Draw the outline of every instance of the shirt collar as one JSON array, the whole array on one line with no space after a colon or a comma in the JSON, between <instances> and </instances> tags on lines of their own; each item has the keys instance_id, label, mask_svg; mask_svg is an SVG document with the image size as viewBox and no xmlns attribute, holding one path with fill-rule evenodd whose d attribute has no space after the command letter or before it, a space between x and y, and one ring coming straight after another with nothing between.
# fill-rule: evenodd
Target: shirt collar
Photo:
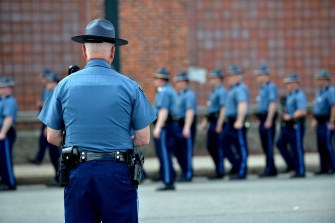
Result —
<instances>
[{"instance_id":1,"label":"shirt collar","mask_svg":"<svg viewBox=\"0 0 335 223\"><path fill-rule=\"evenodd\" d=\"M102 59L92 59L90 60L89 60L85 67L85 68L90 67L96 66L105 67L109 69L111 69L111 64L110 64L106 61Z\"/></svg>"}]
</instances>

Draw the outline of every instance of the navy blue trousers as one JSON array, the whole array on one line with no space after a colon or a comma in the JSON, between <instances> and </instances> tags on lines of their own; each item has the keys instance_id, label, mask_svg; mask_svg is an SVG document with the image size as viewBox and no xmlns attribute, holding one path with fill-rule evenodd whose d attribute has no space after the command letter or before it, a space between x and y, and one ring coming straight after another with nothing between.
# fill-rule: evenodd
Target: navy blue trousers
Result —
<instances>
[{"instance_id":1,"label":"navy blue trousers","mask_svg":"<svg viewBox=\"0 0 335 223\"><path fill-rule=\"evenodd\" d=\"M237 168L237 175L240 177L245 177L247 174L247 167L248 147L246 137L247 130L244 127L240 129L235 129L233 125L233 123L228 123L223 137L223 143L224 151L232 151L234 147L235 148L237 160L236 162Z\"/></svg>"},{"instance_id":2,"label":"navy blue trousers","mask_svg":"<svg viewBox=\"0 0 335 223\"><path fill-rule=\"evenodd\" d=\"M195 138L196 128L194 124L191 129L191 136L188 138L183 137L182 130L183 132L183 125L178 124L180 125L177 126L177 131L175 135L174 149L174 153L181 168L182 174L181 178L185 179L186 180L191 180L193 177L193 169L192 165L193 151Z\"/></svg>"},{"instance_id":3,"label":"navy blue trousers","mask_svg":"<svg viewBox=\"0 0 335 223\"><path fill-rule=\"evenodd\" d=\"M260 121L259 130L260 139L262 146L263 151L266 157L266 164L264 172L264 174L277 174L277 171L274 160L274 142L276 127L275 123L273 123L272 127L268 129L264 128L265 121Z\"/></svg>"},{"instance_id":4,"label":"navy blue trousers","mask_svg":"<svg viewBox=\"0 0 335 223\"><path fill-rule=\"evenodd\" d=\"M295 174L300 176L305 175L304 153L303 144L303 140L305 128L303 124L297 121L294 125L290 127L284 126L281 129L280 135L277 141L277 146L289 169L295 169ZM290 145L290 149L289 150L288 145Z\"/></svg>"},{"instance_id":5,"label":"navy blue trousers","mask_svg":"<svg viewBox=\"0 0 335 223\"><path fill-rule=\"evenodd\" d=\"M60 149L56 146L48 142L46 136L45 138L44 132L46 127L43 123L42 125L39 140L39 149L37 154L35 160L42 162L45 154L46 148L49 148L49 154L50 160L55 170L55 181L59 181L58 171L59 159L61 153Z\"/></svg>"},{"instance_id":6,"label":"navy blue trousers","mask_svg":"<svg viewBox=\"0 0 335 223\"><path fill-rule=\"evenodd\" d=\"M178 127L178 123L172 121L170 122L169 122L167 127L162 127L160 138L155 138L155 143L156 153L160 163L160 176L164 184L169 185L174 184L176 176L175 170L174 170L172 161L173 153L173 148L175 140L175 132Z\"/></svg>"},{"instance_id":7,"label":"navy blue trousers","mask_svg":"<svg viewBox=\"0 0 335 223\"><path fill-rule=\"evenodd\" d=\"M319 122L317 126L316 132L317 134L317 144L318 150L320 157L320 171L323 172L328 172L326 171L331 170L335 171L335 163L334 148L332 144L332 140L335 134L335 131L330 131L328 127L328 122Z\"/></svg>"},{"instance_id":8,"label":"navy blue trousers","mask_svg":"<svg viewBox=\"0 0 335 223\"><path fill-rule=\"evenodd\" d=\"M137 187L131 184L129 169L128 165L124 162L102 161L90 161L88 162L82 163L75 169L71 170L70 175L70 183L64 190L65 223L72 223L76 222L85 223L98 223L102 222L110 223L114 222L127 223L131 223L138 222L138 202Z\"/></svg>"},{"instance_id":9,"label":"navy blue trousers","mask_svg":"<svg viewBox=\"0 0 335 223\"><path fill-rule=\"evenodd\" d=\"M12 153L14 143L16 139L16 132L14 128L10 128L8 131L6 136L4 140L0 140L0 171L1 183L8 186L12 187L16 187L16 182L13 170Z\"/></svg>"}]
</instances>

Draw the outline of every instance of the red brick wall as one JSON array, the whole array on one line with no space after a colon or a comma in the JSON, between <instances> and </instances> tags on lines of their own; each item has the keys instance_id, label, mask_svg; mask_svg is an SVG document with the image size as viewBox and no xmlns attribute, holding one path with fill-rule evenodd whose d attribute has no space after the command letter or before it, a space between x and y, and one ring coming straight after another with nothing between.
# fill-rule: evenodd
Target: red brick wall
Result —
<instances>
[{"instance_id":1,"label":"red brick wall","mask_svg":"<svg viewBox=\"0 0 335 223\"><path fill-rule=\"evenodd\" d=\"M187 69L189 62L188 39L188 5L186 0L172 0L168 1L146 0L140 1L119 1L119 15L120 37L129 40L129 45L122 47L121 56L122 72L127 75L135 78L140 84L152 102L154 94L153 79L155 70L159 67L164 66L174 75L181 69Z\"/></svg>"},{"instance_id":2,"label":"red brick wall","mask_svg":"<svg viewBox=\"0 0 335 223\"><path fill-rule=\"evenodd\" d=\"M313 82L313 76L316 70L323 68L329 69L335 78L335 0L306 0L302 1L280 0L260 0L256 1L244 0L227 0L223 1L207 0L189 1L189 50L189 64L210 69L214 67L226 68L232 64L239 64L245 69L245 80L251 91L251 102L254 103L258 88L253 73L255 67L261 63L267 63L272 71L273 80L280 86L280 93L283 93L282 78L289 72L299 72L302 82L302 87L311 101L314 94L315 86ZM205 98L200 96L201 101L204 105Z\"/></svg>"},{"instance_id":3,"label":"red brick wall","mask_svg":"<svg viewBox=\"0 0 335 223\"><path fill-rule=\"evenodd\" d=\"M81 34L84 30L87 23L93 18L104 16L104 0L75 1L64 1L54 0L50 1L40 0L0 0L0 76L9 75L16 81L15 92L19 105L21 111L28 110L36 110L36 102L39 98L42 87L39 81L38 76L43 69L48 68L58 73L62 76L66 75L69 64L77 64L83 66L80 45L70 40L70 36Z\"/></svg>"},{"instance_id":4,"label":"red brick wall","mask_svg":"<svg viewBox=\"0 0 335 223\"><path fill-rule=\"evenodd\" d=\"M216 66L224 68L231 64L239 64L246 70L245 79L250 88L253 102L258 88L254 81L253 70L259 63L267 62L273 72L273 80L279 84L281 93L283 89L281 83L282 77L290 71L295 71L301 74L303 88L311 100L315 87L313 81L313 73L320 68L326 68L335 74L335 0L306 0L302 1L280 0L221 0L121 0L119 4L119 19L120 37L129 40L130 44L120 48L122 73L136 78L152 101L154 96L153 73L159 66L166 66L174 76L177 71L192 66L204 67L209 70ZM39 72L46 68L54 70L62 76L66 75L68 65L75 64L84 65L81 55L80 45L71 41L69 37L82 33L87 23L94 18L104 17L104 0L73 1L43 0L0 0L0 76L11 75L16 81L15 94L18 99L21 111L36 110L35 104L38 99L42 87L37 77ZM197 92L200 104L204 105L209 92L208 85L193 84Z\"/></svg>"}]
</instances>

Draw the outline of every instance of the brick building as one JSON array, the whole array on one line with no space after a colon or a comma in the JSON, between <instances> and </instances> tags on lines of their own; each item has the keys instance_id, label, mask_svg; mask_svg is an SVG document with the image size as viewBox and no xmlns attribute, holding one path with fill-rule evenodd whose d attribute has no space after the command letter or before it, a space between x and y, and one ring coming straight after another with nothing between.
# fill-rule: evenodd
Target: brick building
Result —
<instances>
[{"instance_id":1,"label":"brick building","mask_svg":"<svg viewBox=\"0 0 335 223\"><path fill-rule=\"evenodd\" d=\"M257 87L253 82L253 70L259 63L267 63L273 71L274 81L278 83L282 92L281 79L287 72L295 71L301 74L303 88L311 99L314 91L313 74L318 68L326 68L335 73L335 2L331 0L307 0L303 1L277 0L221 0L127 0L123 1L111 0L68 1L16 0L1 0L0 5L0 58L0 75L11 75L16 81L15 93L20 105L20 111L36 110L35 102L38 100L41 88L38 78L38 73L45 68L53 69L64 77L69 64L84 65L79 45L69 40L71 36L82 33L88 21L98 17L109 17L118 25L119 36L129 40L130 44L119 49L118 66L124 74L134 77L140 83L150 99L153 100L154 90L152 83L152 74L157 67L166 66L173 74L190 66L202 67L209 70L215 67L225 68L231 64L240 64L245 70L245 80L250 87L252 98L256 97ZM199 99L199 104L204 105L209 90L207 85L194 83Z\"/></svg>"}]
</instances>

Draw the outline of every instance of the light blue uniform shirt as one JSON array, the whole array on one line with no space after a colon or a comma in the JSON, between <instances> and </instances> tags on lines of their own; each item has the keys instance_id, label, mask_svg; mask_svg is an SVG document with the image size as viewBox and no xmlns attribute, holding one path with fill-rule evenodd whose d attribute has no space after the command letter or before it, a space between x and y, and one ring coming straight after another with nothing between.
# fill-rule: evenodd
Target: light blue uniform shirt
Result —
<instances>
[{"instance_id":1,"label":"light blue uniform shirt","mask_svg":"<svg viewBox=\"0 0 335 223\"><path fill-rule=\"evenodd\" d=\"M13 127L16 123L16 122L18 107L16 99L12 96L3 96L1 97L0 98L0 127L1 127L5 118L5 117L9 116L13 118L13 122L12 125Z\"/></svg>"},{"instance_id":2,"label":"light blue uniform shirt","mask_svg":"<svg viewBox=\"0 0 335 223\"><path fill-rule=\"evenodd\" d=\"M299 89L295 89L297 90L292 91L287 95L286 104L286 113L290 115L291 116L298 110L306 110L307 108L307 100L305 95L303 91Z\"/></svg>"},{"instance_id":3,"label":"light blue uniform shirt","mask_svg":"<svg viewBox=\"0 0 335 223\"><path fill-rule=\"evenodd\" d=\"M49 98L52 93L52 91L51 91L46 88L44 88L41 95L41 101L45 102Z\"/></svg>"},{"instance_id":4,"label":"light blue uniform shirt","mask_svg":"<svg viewBox=\"0 0 335 223\"><path fill-rule=\"evenodd\" d=\"M176 109L177 107L176 115L178 119L182 119L185 118L187 110L192 109L194 112L195 115L197 111L197 102L195 93L191 90L192 89L187 88L183 90L179 92L178 92L177 96Z\"/></svg>"},{"instance_id":5,"label":"light blue uniform shirt","mask_svg":"<svg viewBox=\"0 0 335 223\"><path fill-rule=\"evenodd\" d=\"M157 93L155 97L154 108L155 113L158 115L159 110L162 109L167 109L170 116L171 115L176 115L176 106L177 94L170 84L167 83L162 86L158 88Z\"/></svg>"},{"instance_id":6,"label":"light blue uniform shirt","mask_svg":"<svg viewBox=\"0 0 335 223\"><path fill-rule=\"evenodd\" d=\"M228 117L237 118L238 108L238 104L241 102L249 102L249 91L246 85L245 84L240 82L231 87L228 92L227 97L225 111L225 116Z\"/></svg>"},{"instance_id":7,"label":"light blue uniform shirt","mask_svg":"<svg viewBox=\"0 0 335 223\"><path fill-rule=\"evenodd\" d=\"M88 148L87 151L98 152L110 152L114 150L130 149L134 147L131 137L131 130L140 130L146 127L156 119L154 112L148 100L136 82L121 74L111 69L111 65L105 61L100 59L93 59L88 62L85 68L63 79L56 87L40 113L39 118L42 122L52 129L61 130L65 125L66 135L65 146L76 146Z\"/></svg>"},{"instance_id":8,"label":"light blue uniform shirt","mask_svg":"<svg viewBox=\"0 0 335 223\"><path fill-rule=\"evenodd\" d=\"M315 95L314 102L314 114L320 116L330 116L331 111L331 107L335 105L335 89L333 86L329 85L322 89L320 89L318 90Z\"/></svg>"},{"instance_id":9,"label":"light blue uniform shirt","mask_svg":"<svg viewBox=\"0 0 335 223\"><path fill-rule=\"evenodd\" d=\"M269 82L262 85L259 90L258 98L258 112L264 114L268 112L269 104L272 102L276 102L278 99L278 95L276 86L271 82Z\"/></svg>"},{"instance_id":10,"label":"light blue uniform shirt","mask_svg":"<svg viewBox=\"0 0 335 223\"><path fill-rule=\"evenodd\" d=\"M207 106L208 114L215 113L219 113L222 107L224 107L226 103L227 91L223 86L220 85L213 89L210 95L209 101L207 102Z\"/></svg>"}]
</instances>

